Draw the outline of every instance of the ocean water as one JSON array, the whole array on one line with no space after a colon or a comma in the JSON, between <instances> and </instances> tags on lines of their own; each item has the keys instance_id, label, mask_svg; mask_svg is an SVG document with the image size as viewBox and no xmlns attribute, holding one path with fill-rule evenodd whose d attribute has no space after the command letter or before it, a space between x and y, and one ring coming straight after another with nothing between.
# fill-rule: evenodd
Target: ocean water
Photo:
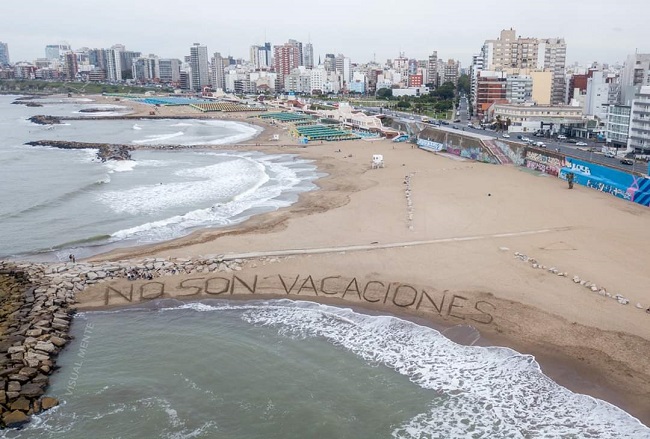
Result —
<instances>
[{"instance_id":1,"label":"ocean water","mask_svg":"<svg viewBox=\"0 0 650 439\"><path fill-rule=\"evenodd\" d=\"M59 358L60 370L53 375L48 393L63 401L59 407L40 415L22 431L4 432L6 438L88 438L91 431L94 438L313 438L649 438L650 430L621 410L605 402L570 392L543 375L534 359L506 348L461 346L448 340L435 330L392 317L363 315L348 309L288 300L248 302L207 301L187 304L169 300L150 304L148 308L78 314L71 329L75 338Z\"/></svg>"},{"instance_id":2,"label":"ocean water","mask_svg":"<svg viewBox=\"0 0 650 439\"><path fill-rule=\"evenodd\" d=\"M0 257L45 260L65 260L70 252L80 258L116 247L164 241L184 235L198 228L228 226L243 221L252 215L285 207L296 201L299 193L317 188L313 182L319 175L313 163L291 155L271 155L255 152L200 150L200 145L232 143L252 138L260 132L251 124L222 121L189 120L76 120L53 126L38 126L26 120L32 115L43 114L62 116L95 115L104 113L78 113L82 108L100 108L116 115L126 108L108 104L92 104L82 100L62 99L42 100L45 106L36 108L10 104L16 97L0 96L0 186L3 192L3 201L0 205ZM95 158L96 150L64 150L47 147L31 147L23 144L35 140L61 140L142 145L199 145L195 148L174 151L156 150L139 150L132 153L133 160L101 163Z\"/></svg>"}]
</instances>

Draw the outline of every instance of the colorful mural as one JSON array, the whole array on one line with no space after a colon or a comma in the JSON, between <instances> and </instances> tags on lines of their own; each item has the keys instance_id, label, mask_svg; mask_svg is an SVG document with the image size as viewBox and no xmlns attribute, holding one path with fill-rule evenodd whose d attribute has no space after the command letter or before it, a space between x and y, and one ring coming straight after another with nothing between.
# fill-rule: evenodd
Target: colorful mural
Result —
<instances>
[{"instance_id":1,"label":"colorful mural","mask_svg":"<svg viewBox=\"0 0 650 439\"><path fill-rule=\"evenodd\" d=\"M618 197L627 200L646 206L650 206L650 179L641 176L637 176L623 171L569 157L567 157L563 166L560 171L559 176L561 179L566 180L566 175L570 172L574 174L574 182Z\"/></svg>"},{"instance_id":2,"label":"colorful mural","mask_svg":"<svg viewBox=\"0 0 650 439\"><path fill-rule=\"evenodd\" d=\"M419 148L433 152L438 152L443 150L445 146L441 143L429 140L423 139L418 139L417 144Z\"/></svg>"}]
</instances>

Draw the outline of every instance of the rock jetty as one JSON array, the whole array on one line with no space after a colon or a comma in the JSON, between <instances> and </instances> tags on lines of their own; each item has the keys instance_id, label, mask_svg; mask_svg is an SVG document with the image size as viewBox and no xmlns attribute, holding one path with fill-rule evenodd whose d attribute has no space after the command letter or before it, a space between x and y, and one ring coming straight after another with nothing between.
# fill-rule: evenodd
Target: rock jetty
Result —
<instances>
[{"instance_id":1,"label":"rock jetty","mask_svg":"<svg viewBox=\"0 0 650 439\"><path fill-rule=\"evenodd\" d=\"M26 145L33 146L48 146L63 149L98 149L97 158L104 162L110 160L132 160L130 151L134 148L129 145L98 143L92 143L69 141L43 140L39 140L37 141L27 142Z\"/></svg>"},{"instance_id":2,"label":"rock jetty","mask_svg":"<svg viewBox=\"0 0 650 439\"><path fill-rule=\"evenodd\" d=\"M30 101L28 100L17 100L15 101L10 104L24 105L28 107L43 107L43 105L39 103Z\"/></svg>"},{"instance_id":3,"label":"rock jetty","mask_svg":"<svg viewBox=\"0 0 650 439\"><path fill-rule=\"evenodd\" d=\"M0 337L0 410L2 427L18 427L29 420L29 416L58 405L58 401L54 398L43 397L48 383L48 375L52 373L56 356L69 339L68 333L71 317L69 306L74 300L72 291L43 285L39 286L33 284L27 272L15 266L5 263L0 263L0 318L2 330Z\"/></svg>"},{"instance_id":4,"label":"rock jetty","mask_svg":"<svg viewBox=\"0 0 650 439\"><path fill-rule=\"evenodd\" d=\"M227 260L217 256L194 259L180 259L150 258L133 261L121 261L96 264L79 262L58 263L54 264L0 262L0 384L0 428L18 427L29 421L30 416L41 412L59 404L58 399L44 396L58 354L70 339L68 332L74 312L75 295L91 285L117 279L150 279L179 274L240 271L243 259ZM262 264L280 262L278 258L261 258Z\"/></svg>"}]
</instances>

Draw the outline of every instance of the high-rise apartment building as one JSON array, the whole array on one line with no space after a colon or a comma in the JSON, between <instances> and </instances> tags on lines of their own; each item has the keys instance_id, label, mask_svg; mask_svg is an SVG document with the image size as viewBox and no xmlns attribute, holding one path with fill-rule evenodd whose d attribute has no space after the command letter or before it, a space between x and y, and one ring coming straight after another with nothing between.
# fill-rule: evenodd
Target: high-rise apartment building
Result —
<instances>
[{"instance_id":1,"label":"high-rise apartment building","mask_svg":"<svg viewBox=\"0 0 650 439\"><path fill-rule=\"evenodd\" d=\"M640 54L636 53L628 56L620 78L621 88L621 103L624 105L630 105L635 96L639 92L640 87L650 85L650 54Z\"/></svg>"},{"instance_id":2,"label":"high-rise apartment building","mask_svg":"<svg viewBox=\"0 0 650 439\"><path fill-rule=\"evenodd\" d=\"M45 50L45 58L51 61L57 60L57 62L60 58L60 51L58 43L57 45L46 45Z\"/></svg>"},{"instance_id":3,"label":"high-rise apartment building","mask_svg":"<svg viewBox=\"0 0 650 439\"><path fill-rule=\"evenodd\" d=\"M334 54L329 53L325 55L325 59L323 63L324 67L327 72L335 72L336 68L336 59Z\"/></svg>"},{"instance_id":4,"label":"high-rise apartment building","mask_svg":"<svg viewBox=\"0 0 650 439\"><path fill-rule=\"evenodd\" d=\"M225 76L224 63L224 59L219 52L214 52L212 60L212 76L213 74L212 82L214 89L221 89L225 91L226 87Z\"/></svg>"},{"instance_id":5,"label":"high-rise apartment building","mask_svg":"<svg viewBox=\"0 0 650 439\"><path fill-rule=\"evenodd\" d=\"M335 59L335 70L341 77L341 82L342 80L341 86L350 82L352 77L351 64L350 58L346 57L342 54L338 54Z\"/></svg>"},{"instance_id":6,"label":"high-rise apartment building","mask_svg":"<svg viewBox=\"0 0 650 439\"><path fill-rule=\"evenodd\" d=\"M195 43L190 49L190 56L191 78L192 88L197 91L201 91L203 87L211 85L211 78L209 77L208 54L207 46L203 46L199 43Z\"/></svg>"},{"instance_id":7,"label":"high-rise apartment building","mask_svg":"<svg viewBox=\"0 0 650 439\"><path fill-rule=\"evenodd\" d=\"M90 49L88 53L89 64L93 65L97 70L102 70L106 73L107 67L107 51L104 49Z\"/></svg>"},{"instance_id":8,"label":"high-rise apartment building","mask_svg":"<svg viewBox=\"0 0 650 439\"><path fill-rule=\"evenodd\" d=\"M159 60L157 56L151 54L147 57L143 57L132 60L132 78L141 83L147 83L160 79L160 71Z\"/></svg>"},{"instance_id":9,"label":"high-rise apartment building","mask_svg":"<svg viewBox=\"0 0 650 439\"><path fill-rule=\"evenodd\" d=\"M160 59L158 63L159 67L159 75L161 83L178 83L180 80L180 73L181 61L177 59Z\"/></svg>"},{"instance_id":10,"label":"high-rise apartment building","mask_svg":"<svg viewBox=\"0 0 650 439\"><path fill-rule=\"evenodd\" d=\"M303 57L304 65L307 69L312 69L314 66L314 60L313 47L311 43L307 43L304 47Z\"/></svg>"},{"instance_id":11,"label":"high-rise apartment building","mask_svg":"<svg viewBox=\"0 0 650 439\"><path fill-rule=\"evenodd\" d=\"M78 71L78 66L76 54L73 52L69 51L64 54L64 75L67 80L71 81L75 79Z\"/></svg>"},{"instance_id":12,"label":"high-rise apartment building","mask_svg":"<svg viewBox=\"0 0 650 439\"><path fill-rule=\"evenodd\" d=\"M110 81L122 81L122 67L120 53L120 47L116 48L113 48L106 50L106 78Z\"/></svg>"},{"instance_id":13,"label":"high-rise apartment building","mask_svg":"<svg viewBox=\"0 0 650 439\"><path fill-rule=\"evenodd\" d=\"M304 66L304 61L303 46L302 42L296 41L298 40L289 39L287 43L293 45L298 48L299 56L299 60L298 65L300 66Z\"/></svg>"},{"instance_id":14,"label":"high-rise apartment building","mask_svg":"<svg viewBox=\"0 0 650 439\"><path fill-rule=\"evenodd\" d=\"M646 154L650 154L650 85L641 86L632 103L630 122L630 127L628 145L628 150L632 150L638 153Z\"/></svg>"},{"instance_id":15,"label":"high-rise apartment building","mask_svg":"<svg viewBox=\"0 0 650 439\"><path fill-rule=\"evenodd\" d=\"M450 59L444 65L444 75L441 79L441 83L445 83L450 82L456 86L460 75L460 62Z\"/></svg>"},{"instance_id":16,"label":"high-rise apartment building","mask_svg":"<svg viewBox=\"0 0 650 439\"><path fill-rule=\"evenodd\" d=\"M122 79L127 79L132 78L132 68L134 60L138 59L142 56L141 52L137 52L124 50L121 50L119 54L120 54L120 62L122 70ZM120 45L118 46L125 47Z\"/></svg>"},{"instance_id":17,"label":"high-rise apartment building","mask_svg":"<svg viewBox=\"0 0 650 439\"><path fill-rule=\"evenodd\" d=\"M260 70L266 70L270 68L272 60L271 44L267 42L262 45L255 45L251 46L250 51L250 62L254 65L255 69Z\"/></svg>"},{"instance_id":18,"label":"high-rise apartment building","mask_svg":"<svg viewBox=\"0 0 650 439\"><path fill-rule=\"evenodd\" d=\"M8 44L6 43L0 42L0 66L7 65L11 64L10 63Z\"/></svg>"},{"instance_id":19,"label":"high-rise apartment building","mask_svg":"<svg viewBox=\"0 0 650 439\"><path fill-rule=\"evenodd\" d=\"M563 38L525 38L517 37L515 29L501 30L499 38L485 41L481 51L483 58L483 70L498 71L518 69L531 70L545 70L553 73L553 81L551 93L551 102L555 105L564 103L565 95L566 44Z\"/></svg>"},{"instance_id":20,"label":"high-rise apartment building","mask_svg":"<svg viewBox=\"0 0 650 439\"><path fill-rule=\"evenodd\" d=\"M437 51L433 51L431 55L429 55L427 65L427 80L428 84L430 84L435 87L438 86L437 64L438 60Z\"/></svg>"},{"instance_id":21,"label":"high-rise apartment building","mask_svg":"<svg viewBox=\"0 0 650 439\"><path fill-rule=\"evenodd\" d=\"M298 46L289 42L281 46L274 46L274 57L275 71L277 75L277 83L279 87L275 89L280 89L284 88L285 80L285 76L289 75L292 71L294 69L300 66L300 51Z\"/></svg>"}]
</instances>

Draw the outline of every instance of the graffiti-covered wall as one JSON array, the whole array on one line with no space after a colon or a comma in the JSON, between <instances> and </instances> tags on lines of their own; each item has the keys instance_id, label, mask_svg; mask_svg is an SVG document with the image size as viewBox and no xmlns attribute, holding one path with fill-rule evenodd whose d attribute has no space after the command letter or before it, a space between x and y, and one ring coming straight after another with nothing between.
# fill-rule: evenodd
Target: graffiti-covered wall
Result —
<instances>
[{"instance_id":1,"label":"graffiti-covered wall","mask_svg":"<svg viewBox=\"0 0 650 439\"><path fill-rule=\"evenodd\" d=\"M554 176L558 176L562 167L565 166L565 159L563 155L545 151L541 152L539 149L525 148L525 166L530 169L536 170Z\"/></svg>"},{"instance_id":2,"label":"graffiti-covered wall","mask_svg":"<svg viewBox=\"0 0 650 439\"><path fill-rule=\"evenodd\" d=\"M574 182L627 200L633 201L639 204L646 206L650 206L650 179L632 174L619 170L577 159L566 156L563 166L560 171L559 177L565 180L568 172L574 173Z\"/></svg>"},{"instance_id":3,"label":"graffiti-covered wall","mask_svg":"<svg viewBox=\"0 0 650 439\"><path fill-rule=\"evenodd\" d=\"M487 163L498 163L496 159L486 150L479 139L448 131L439 130L427 127L420 132L418 136L418 147L431 151L443 151L466 158ZM435 149L439 147L440 144L442 149Z\"/></svg>"}]
</instances>

